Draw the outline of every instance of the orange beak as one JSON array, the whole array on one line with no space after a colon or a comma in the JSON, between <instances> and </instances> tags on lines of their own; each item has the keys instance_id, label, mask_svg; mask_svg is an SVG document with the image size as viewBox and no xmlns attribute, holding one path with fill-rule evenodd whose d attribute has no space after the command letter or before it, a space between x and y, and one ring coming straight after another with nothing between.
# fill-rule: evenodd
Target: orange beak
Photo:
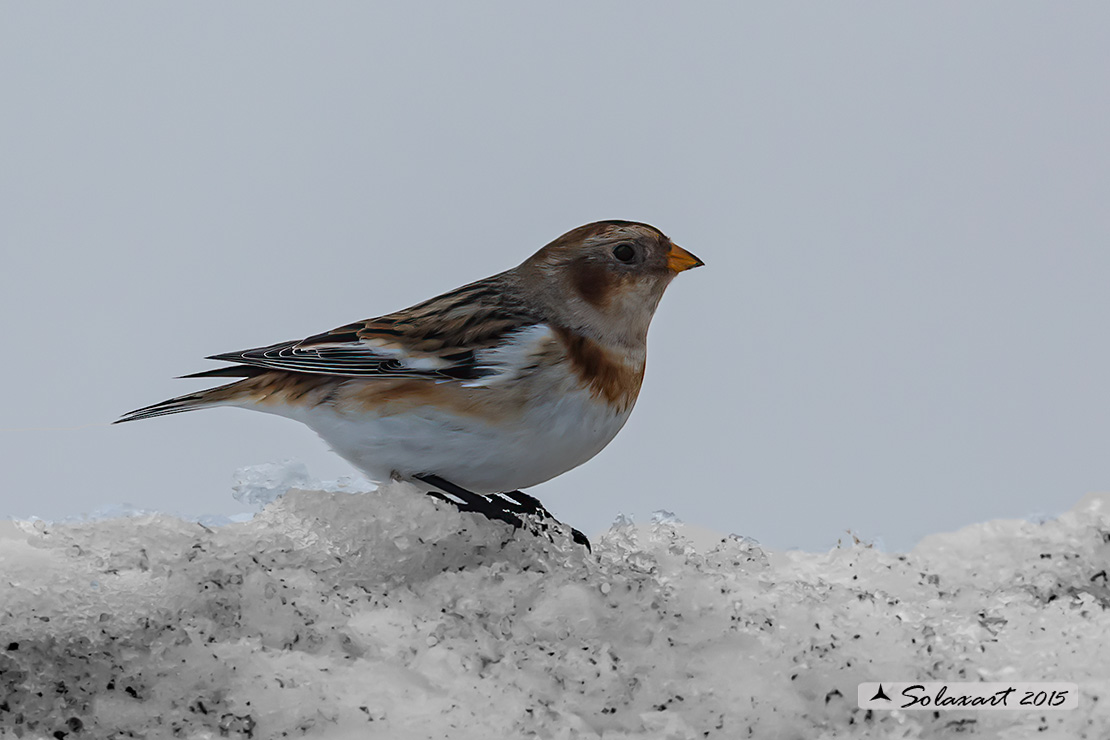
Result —
<instances>
[{"instance_id":1,"label":"orange beak","mask_svg":"<svg viewBox=\"0 0 1110 740\"><path fill-rule=\"evenodd\" d=\"M700 259L687 251L676 245L672 244L667 256L667 267L671 270L676 273L704 265Z\"/></svg>"}]
</instances>

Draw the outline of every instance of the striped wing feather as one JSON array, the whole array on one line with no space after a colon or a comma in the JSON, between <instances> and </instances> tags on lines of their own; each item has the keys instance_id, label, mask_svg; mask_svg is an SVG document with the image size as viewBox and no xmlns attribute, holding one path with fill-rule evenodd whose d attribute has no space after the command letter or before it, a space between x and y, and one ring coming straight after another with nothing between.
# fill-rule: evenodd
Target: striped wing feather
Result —
<instances>
[{"instance_id":1,"label":"striped wing feather","mask_svg":"<svg viewBox=\"0 0 1110 740\"><path fill-rule=\"evenodd\" d=\"M186 377L210 377L219 375L248 374L249 368L259 368L354 377L402 378L411 377L473 380L495 372L481 363L482 350L498 346L509 336L538 323L538 319L505 291L499 275L471 284L399 312L350 324L300 340L212 356L208 358L236 363L241 367L213 370Z\"/></svg>"}]
</instances>

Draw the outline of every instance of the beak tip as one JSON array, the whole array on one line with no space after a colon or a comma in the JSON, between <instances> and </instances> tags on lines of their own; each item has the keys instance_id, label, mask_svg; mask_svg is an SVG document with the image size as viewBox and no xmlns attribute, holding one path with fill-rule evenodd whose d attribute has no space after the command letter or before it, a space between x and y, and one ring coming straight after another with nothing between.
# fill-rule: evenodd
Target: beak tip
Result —
<instances>
[{"instance_id":1,"label":"beak tip","mask_svg":"<svg viewBox=\"0 0 1110 740\"><path fill-rule=\"evenodd\" d=\"M705 265L702 260L686 250L672 243L670 251L668 255L667 264L668 268L677 273Z\"/></svg>"}]
</instances>

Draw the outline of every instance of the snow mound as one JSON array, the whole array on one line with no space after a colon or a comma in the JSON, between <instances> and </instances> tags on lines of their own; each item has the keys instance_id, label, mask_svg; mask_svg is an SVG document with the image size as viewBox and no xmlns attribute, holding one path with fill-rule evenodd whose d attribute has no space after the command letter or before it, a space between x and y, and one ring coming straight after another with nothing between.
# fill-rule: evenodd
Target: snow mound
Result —
<instances>
[{"instance_id":1,"label":"snow mound","mask_svg":"<svg viewBox=\"0 0 1110 740\"><path fill-rule=\"evenodd\" d=\"M541 538L455 510L403 484L390 484L371 494L291 489L251 520L213 528L159 514L61 525L0 522L0 734L13 737L178 738L728 738L1105 737L1110 730L1110 623L1107 581L1110 529L1105 510L1093 505L1046 523L994 522L927 539L910 554L887 554L857 543L822 554L763 552L753 541L731 537L699 550L669 517L638 527L621 520L586 552L560 531ZM981 680L993 681L1073 681L1081 686L1080 709L1064 712L867 712L855 706L856 684L866 680Z\"/></svg>"},{"instance_id":2,"label":"snow mound","mask_svg":"<svg viewBox=\"0 0 1110 740\"><path fill-rule=\"evenodd\" d=\"M276 463L267 463L239 468L233 475L233 497L240 502L261 507L275 500L293 488L306 488L311 481L307 467L303 462L287 460Z\"/></svg>"}]
</instances>

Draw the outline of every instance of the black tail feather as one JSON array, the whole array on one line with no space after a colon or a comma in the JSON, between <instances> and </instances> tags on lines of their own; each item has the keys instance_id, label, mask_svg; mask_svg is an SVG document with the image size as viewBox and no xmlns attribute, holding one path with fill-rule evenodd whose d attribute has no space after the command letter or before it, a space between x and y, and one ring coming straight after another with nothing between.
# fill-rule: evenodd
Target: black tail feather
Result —
<instances>
[{"instance_id":1,"label":"black tail feather","mask_svg":"<svg viewBox=\"0 0 1110 740\"><path fill-rule=\"evenodd\" d=\"M114 423L119 423L138 420L179 413L196 409L225 405L232 402L238 394L237 386L244 381L236 382L197 392L172 398L165 401L132 411L124 415Z\"/></svg>"},{"instance_id":2,"label":"black tail feather","mask_svg":"<svg viewBox=\"0 0 1110 740\"><path fill-rule=\"evenodd\" d=\"M269 371L265 368L255 366L239 365L225 367L179 376L179 379L206 378L215 377L234 377L241 378L254 377Z\"/></svg>"},{"instance_id":3,"label":"black tail feather","mask_svg":"<svg viewBox=\"0 0 1110 740\"><path fill-rule=\"evenodd\" d=\"M180 413L202 407L202 400L203 394L192 394L171 399L129 412L112 423L114 424L157 417L171 414Z\"/></svg>"}]
</instances>

